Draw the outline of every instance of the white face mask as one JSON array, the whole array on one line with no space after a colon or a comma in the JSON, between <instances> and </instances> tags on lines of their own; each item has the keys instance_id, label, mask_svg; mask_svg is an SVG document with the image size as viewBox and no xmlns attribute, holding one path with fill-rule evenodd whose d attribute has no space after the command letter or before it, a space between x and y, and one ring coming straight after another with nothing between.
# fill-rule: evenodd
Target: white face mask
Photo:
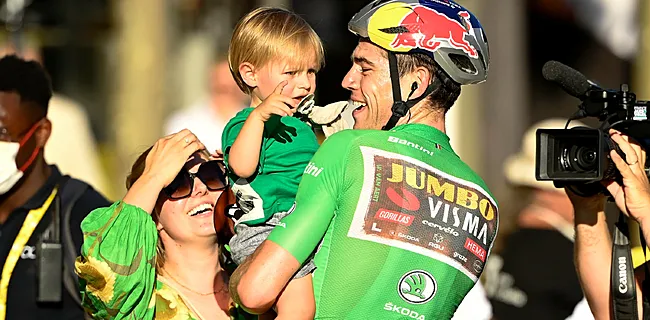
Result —
<instances>
[{"instance_id":1,"label":"white face mask","mask_svg":"<svg viewBox=\"0 0 650 320\"><path fill-rule=\"evenodd\" d=\"M0 141L0 195L7 193L23 176L23 172L19 170L16 164L16 156L20 147L20 144L16 142L12 142Z\"/></svg>"}]
</instances>

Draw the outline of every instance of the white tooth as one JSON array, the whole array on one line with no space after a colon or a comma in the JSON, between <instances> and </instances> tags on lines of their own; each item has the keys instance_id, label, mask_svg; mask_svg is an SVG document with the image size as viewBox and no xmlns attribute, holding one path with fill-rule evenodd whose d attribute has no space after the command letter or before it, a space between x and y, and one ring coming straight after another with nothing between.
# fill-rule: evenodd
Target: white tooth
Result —
<instances>
[{"instance_id":1,"label":"white tooth","mask_svg":"<svg viewBox=\"0 0 650 320\"><path fill-rule=\"evenodd\" d=\"M349 100L349 105L351 105L353 109L357 109L363 106L365 106L367 105L363 102L361 102L357 101Z\"/></svg>"},{"instance_id":2,"label":"white tooth","mask_svg":"<svg viewBox=\"0 0 650 320\"><path fill-rule=\"evenodd\" d=\"M188 216L192 216L194 215L200 211L208 209L206 210L208 210L212 208L213 207L209 204L203 204L196 207L186 214L190 215Z\"/></svg>"}]
</instances>

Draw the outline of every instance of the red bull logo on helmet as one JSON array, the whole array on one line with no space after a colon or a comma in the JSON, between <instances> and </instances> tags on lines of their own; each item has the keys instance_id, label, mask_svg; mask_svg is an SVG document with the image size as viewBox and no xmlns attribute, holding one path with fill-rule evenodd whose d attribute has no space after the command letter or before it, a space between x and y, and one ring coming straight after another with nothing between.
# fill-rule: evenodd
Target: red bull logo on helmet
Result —
<instances>
[{"instance_id":1,"label":"red bull logo on helmet","mask_svg":"<svg viewBox=\"0 0 650 320\"><path fill-rule=\"evenodd\" d=\"M432 9L422 6L415 6L401 21L399 26L407 28L410 31L401 33L396 35L390 46L395 49L406 48L419 48L431 51L435 51L442 46L454 48L463 50L467 55L473 58L478 58L478 52L464 37L471 34L472 26L470 20L470 14L466 11L462 11L457 14L463 19L464 24Z\"/></svg>"}]
</instances>

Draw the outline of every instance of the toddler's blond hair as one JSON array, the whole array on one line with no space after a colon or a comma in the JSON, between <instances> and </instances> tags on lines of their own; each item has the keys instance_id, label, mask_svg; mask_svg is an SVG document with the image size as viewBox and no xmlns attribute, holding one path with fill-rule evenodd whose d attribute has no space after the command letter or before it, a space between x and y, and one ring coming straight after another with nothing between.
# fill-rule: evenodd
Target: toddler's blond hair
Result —
<instances>
[{"instance_id":1,"label":"toddler's blond hair","mask_svg":"<svg viewBox=\"0 0 650 320\"><path fill-rule=\"evenodd\" d=\"M228 53L228 60L231 72L240 89L247 94L251 94L252 88L245 83L239 71L239 66L246 61L258 69L272 61L282 59L298 63L300 67L304 67L316 60L318 64L317 68L320 69L324 64L324 49L320 38L306 21L295 13L281 8L261 7L250 12L239 21L233 32Z\"/></svg>"}]
</instances>

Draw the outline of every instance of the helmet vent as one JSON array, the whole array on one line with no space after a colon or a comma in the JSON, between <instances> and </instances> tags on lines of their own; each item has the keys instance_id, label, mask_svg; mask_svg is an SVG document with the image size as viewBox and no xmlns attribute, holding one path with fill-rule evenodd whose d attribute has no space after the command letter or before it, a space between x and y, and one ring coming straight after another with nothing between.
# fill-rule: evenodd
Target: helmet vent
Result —
<instances>
[{"instance_id":1,"label":"helmet vent","mask_svg":"<svg viewBox=\"0 0 650 320\"><path fill-rule=\"evenodd\" d=\"M407 27L403 26L395 26L397 27L392 27L380 29L379 30L383 32L388 34L392 34L409 33L410 31Z\"/></svg>"},{"instance_id":2,"label":"helmet vent","mask_svg":"<svg viewBox=\"0 0 650 320\"><path fill-rule=\"evenodd\" d=\"M468 57L464 55L456 54L452 53L448 55L450 56L449 57L454 64L455 65L460 69L465 72L472 74L477 74L477 70L476 69Z\"/></svg>"}]
</instances>

